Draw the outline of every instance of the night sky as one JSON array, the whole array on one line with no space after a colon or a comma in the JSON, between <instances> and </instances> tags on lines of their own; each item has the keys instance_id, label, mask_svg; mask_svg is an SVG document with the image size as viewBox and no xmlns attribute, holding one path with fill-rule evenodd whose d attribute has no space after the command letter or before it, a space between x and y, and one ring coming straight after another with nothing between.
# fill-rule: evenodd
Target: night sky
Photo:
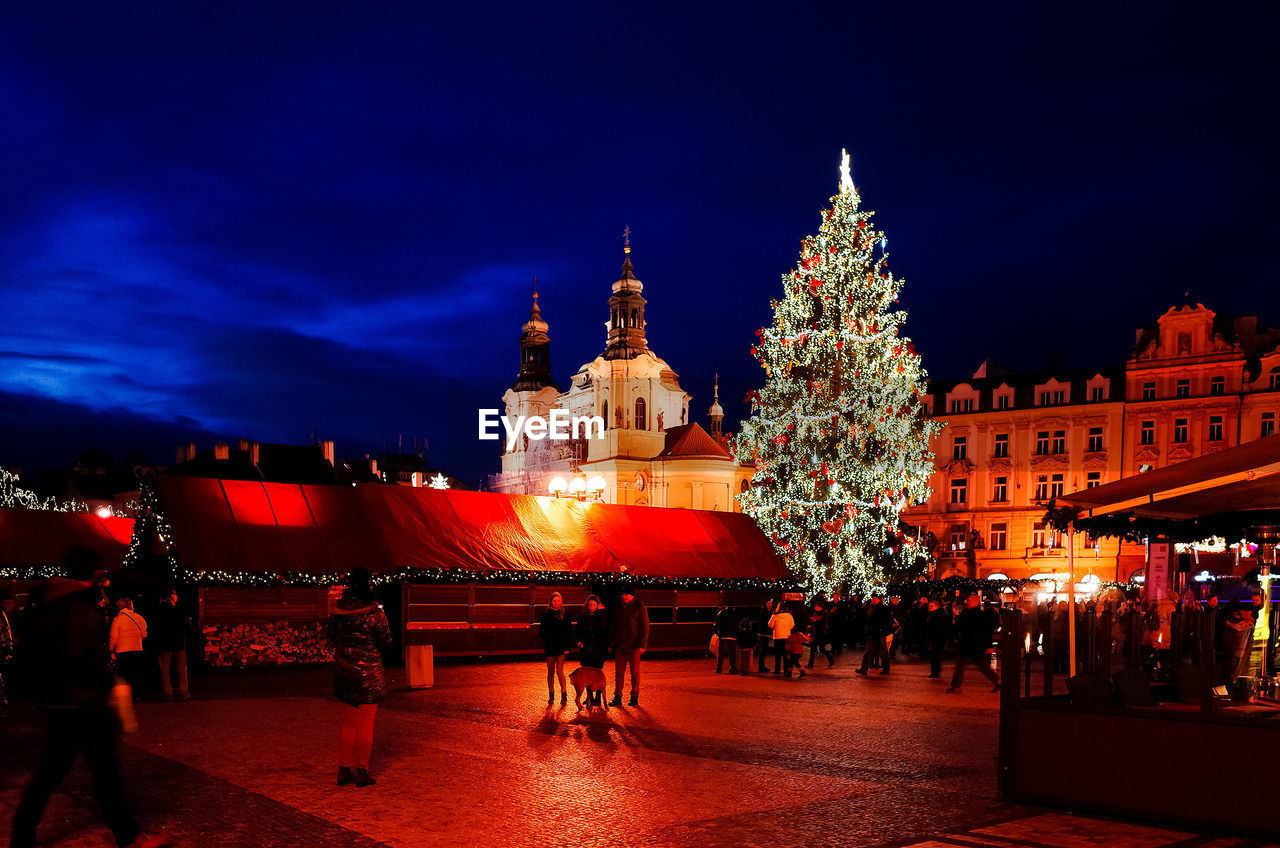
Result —
<instances>
[{"instance_id":1,"label":"night sky","mask_svg":"<svg viewBox=\"0 0 1280 848\"><path fill-rule=\"evenodd\" d=\"M1255 314L1279 324L1276 11L1234 12L1202 4L710 4L108 3L39 3L0 12L0 465L69 466L87 446L169 462L178 442L244 438L293 443L332 437L341 456L361 457L385 439L429 437L431 460L473 483L499 466L493 444L474 440L476 407L495 405L517 370L517 338L536 273L560 381L603 350L609 283L618 277L624 225L632 228L636 275L645 282L651 347L674 367L703 416L716 370L732 417L760 374L747 349L836 182L839 149L848 147L861 196L888 235L892 269L904 279L909 331L933 377L963 378L987 355L1016 368L1122 364L1137 326L1150 322L1187 293L1219 312Z\"/></svg>"}]
</instances>

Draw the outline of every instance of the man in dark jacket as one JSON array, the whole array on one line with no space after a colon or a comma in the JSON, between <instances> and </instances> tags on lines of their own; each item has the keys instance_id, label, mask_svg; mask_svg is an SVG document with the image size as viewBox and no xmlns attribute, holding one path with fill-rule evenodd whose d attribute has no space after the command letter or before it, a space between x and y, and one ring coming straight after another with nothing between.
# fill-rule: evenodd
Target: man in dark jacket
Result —
<instances>
[{"instance_id":1,"label":"man in dark jacket","mask_svg":"<svg viewBox=\"0 0 1280 848\"><path fill-rule=\"evenodd\" d=\"M730 675L736 673L737 637L738 632L737 625L738 613L727 606L722 606L718 612L714 623L714 627L718 642L715 673L722 673L724 661L728 658Z\"/></svg>"},{"instance_id":2,"label":"man in dark jacket","mask_svg":"<svg viewBox=\"0 0 1280 848\"><path fill-rule=\"evenodd\" d=\"M925 627L925 652L930 662L930 672L928 677L937 678L941 677L941 655L948 639L951 626L951 616L949 610L943 608L940 602L936 600L929 600L927 616Z\"/></svg>"},{"instance_id":3,"label":"man in dark jacket","mask_svg":"<svg viewBox=\"0 0 1280 848\"><path fill-rule=\"evenodd\" d=\"M43 758L14 815L10 845L16 848L35 846L37 827L49 798L67 774L78 752L85 755L101 812L119 846L160 844L154 838L142 836L125 800L117 750L120 723L108 700L115 680L109 667L108 624L98 602L93 580L100 566L100 555L79 545L68 552L63 562L68 576L51 578L43 587L43 595L33 613L26 649L31 653L35 698L48 717L48 733Z\"/></svg>"},{"instance_id":4,"label":"man in dark jacket","mask_svg":"<svg viewBox=\"0 0 1280 848\"><path fill-rule=\"evenodd\" d=\"M640 688L640 675L639 664L641 656L646 648L649 628L648 611L630 589L624 589L611 626L610 643L615 653L615 693L610 705L620 707L624 679L628 665L630 669L631 691L629 706L637 706Z\"/></svg>"},{"instance_id":5,"label":"man in dark jacket","mask_svg":"<svg viewBox=\"0 0 1280 848\"><path fill-rule=\"evenodd\" d=\"M157 661L160 674L163 701L188 700L187 637L190 619L178 603L177 591L169 591L161 602L153 617L150 632L153 646L157 652Z\"/></svg>"},{"instance_id":6,"label":"man in dark jacket","mask_svg":"<svg viewBox=\"0 0 1280 848\"><path fill-rule=\"evenodd\" d=\"M958 656L953 677L946 692L951 693L958 692L962 684L965 666L971 663L994 685L992 691L997 691L1000 685L999 678L991 668L987 658L987 651L991 646L994 630L991 617L981 608L979 598L975 593L966 598L965 607L956 620Z\"/></svg>"},{"instance_id":7,"label":"man in dark jacket","mask_svg":"<svg viewBox=\"0 0 1280 848\"><path fill-rule=\"evenodd\" d=\"M857 674L866 675L868 667L874 658L879 658L881 665L880 675L890 675L890 659L885 640L893 631L894 624L891 614L879 595L872 597L866 612L866 639L867 645L860 669L855 670Z\"/></svg>"},{"instance_id":8,"label":"man in dark jacket","mask_svg":"<svg viewBox=\"0 0 1280 848\"><path fill-rule=\"evenodd\" d=\"M757 618L756 644L757 658L757 672L762 674L768 672L766 665L766 659L769 654L772 643L771 635L772 631L768 624L774 613L775 607L775 600L767 599L764 603Z\"/></svg>"}]
</instances>

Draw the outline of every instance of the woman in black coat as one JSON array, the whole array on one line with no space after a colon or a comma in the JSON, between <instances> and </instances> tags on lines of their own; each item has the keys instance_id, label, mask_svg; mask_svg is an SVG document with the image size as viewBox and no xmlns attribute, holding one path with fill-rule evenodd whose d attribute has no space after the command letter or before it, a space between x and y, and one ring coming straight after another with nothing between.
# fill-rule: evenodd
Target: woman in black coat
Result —
<instances>
[{"instance_id":1,"label":"woman in black coat","mask_svg":"<svg viewBox=\"0 0 1280 848\"><path fill-rule=\"evenodd\" d=\"M558 678L561 691L561 704L567 704L567 683L564 669L565 659L573 646L573 629L564 609L563 598L559 592L555 592L550 597L549 606L542 616L540 623L540 636L543 646L547 669L548 705L553 704L555 699L555 682Z\"/></svg>"},{"instance_id":2,"label":"woman in black coat","mask_svg":"<svg viewBox=\"0 0 1280 848\"><path fill-rule=\"evenodd\" d=\"M335 667L334 694L345 706L342 714L338 786L353 783L361 788L377 782L367 773L377 706L385 697L386 684L381 652L391 647L391 636L388 621L372 590L369 571L358 567L350 573L345 591L328 623L328 636L334 647Z\"/></svg>"},{"instance_id":3,"label":"woman in black coat","mask_svg":"<svg viewBox=\"0 0 1280 848\"><path fill-rule=\"evenodd\" d=\"M607 615L598 597L592 593L584 603L584 613L577 625L577 644L579 651L579 660L581 665L593 668L603 669L608 649L609 624Z\"/></svg>"}]
</instances>

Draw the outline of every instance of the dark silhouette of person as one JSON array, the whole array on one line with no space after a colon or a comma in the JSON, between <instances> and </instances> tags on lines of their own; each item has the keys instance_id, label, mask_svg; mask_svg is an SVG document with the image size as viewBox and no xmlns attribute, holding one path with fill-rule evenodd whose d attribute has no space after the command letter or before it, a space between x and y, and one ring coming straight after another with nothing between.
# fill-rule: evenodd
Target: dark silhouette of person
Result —
<instances>
[{"instance_id":1,"label":"dark silhouette of person","mask_svg":"<svg viewBox=\"0 0 1280 848\"><path fill-rule=\"evenodd\" d=\"M972 594L965 599L965 607L956 619L958 656L953 676L947 691L951 693L958 692L962 684L966 665L973 664L993 685L993 691L999 690L1000 680L987 661L986 654L991 645L994 632L993 617L981 607L978 595Z\"/></svg>"},{"instance_id":2,"label":"dark silhouette of person","mask_svg":"<svg viewBox=\"0 0 1280 848\"><path fill-rule=\"evenodd\" d=\"M32 848L36 843L36 830L50 796L67 775L78 752L85 754L100 811L119 846L154 846L166 843L163 839L142 834L125 800L117 748L122 725L109 700L116 680L109 667L108 624L99 602L95 579L102 566L100 554L83 546L74 546L62 560L67 576L50 578L42 588L42 594L33 611L29 639L24 645L32 654L33 683L36 702L47 712L48 730L43 757L14 814L10 848Z\"/></svg>"}]
</instances>

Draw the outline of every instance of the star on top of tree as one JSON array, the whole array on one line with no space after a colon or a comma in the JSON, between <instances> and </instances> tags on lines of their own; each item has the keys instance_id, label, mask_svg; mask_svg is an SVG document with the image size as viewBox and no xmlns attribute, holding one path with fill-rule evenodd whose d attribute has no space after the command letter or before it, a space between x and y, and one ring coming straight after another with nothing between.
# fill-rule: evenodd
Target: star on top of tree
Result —
<instances>
[{"instance_id":1,"label":"star on top of tree","mask_svg":"<svg viewBox=\"0 0 1280 848\"><path fill-rule=\"evenodd\" d=\"M429 483L429 486L434 489L443 490L449 489L449 485L447 480L442 473L438 473L432 477Z\"/></svg>"}]
</instances>

